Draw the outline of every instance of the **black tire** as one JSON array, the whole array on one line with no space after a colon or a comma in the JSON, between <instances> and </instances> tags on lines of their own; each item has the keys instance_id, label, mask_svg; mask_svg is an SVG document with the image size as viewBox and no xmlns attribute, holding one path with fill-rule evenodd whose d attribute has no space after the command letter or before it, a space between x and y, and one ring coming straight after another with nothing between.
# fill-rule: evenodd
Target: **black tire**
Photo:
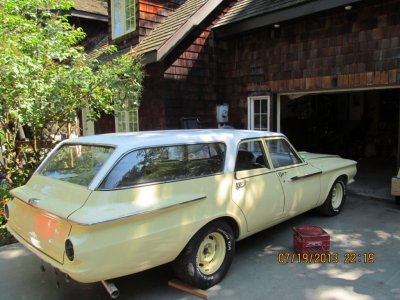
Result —
<instances>
[{"instance_id":1,"label":"black tire","mask_svg":"<svg viewBox=\"0 0 400 300\"><path fill-rule=\"evenodd\" d=\"M395 196L395 200L396 204L400 205L400 196Z\"/></svg>"},{"instance_id":2,"label":"black tire","mask_svg":"<svg viewBox=\"0 0 400 300\"><path fill-rule=\"evenodd\" d=\"M344 205L346 197L346 188L347 188L345 179L342 177L338 177L333 184L325 202L319 207L317 209L318 212L326 216L333 216L338 215L341 211Z\"/></svg>"},{"instance_id":3,"label":"black tire","mask_svg":"<svg viewBox=\"0 0 400 300\"><path fill-rule=\"evenodd\" d=\"M201 289L207 289L221 281L226 274L232 262L235 249L235 239L231 227L223 221L216 221L205 226L194 235L180 254L172 264L173 269L176 276L183 281L188 284Z\"/></svg>"}]
</instances>

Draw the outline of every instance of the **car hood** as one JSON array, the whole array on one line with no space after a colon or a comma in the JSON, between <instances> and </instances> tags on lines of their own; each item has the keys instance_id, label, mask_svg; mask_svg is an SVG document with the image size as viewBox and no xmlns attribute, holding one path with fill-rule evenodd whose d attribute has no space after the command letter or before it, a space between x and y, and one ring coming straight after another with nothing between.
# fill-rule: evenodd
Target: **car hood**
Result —
<instances>
[{"instance_id":1,"label":"car hood","mask_svg":"<svg viewBox=\"0 0 400 300\"><path fill-rule=\"evenodd\" d=\"M305 161L309 161L314 159L329 158L338 158L339 156L337 155L325 154L311 153L303 151L302 151L298 153L300 154L300 155Z\"/></svg>"}]
</instances>

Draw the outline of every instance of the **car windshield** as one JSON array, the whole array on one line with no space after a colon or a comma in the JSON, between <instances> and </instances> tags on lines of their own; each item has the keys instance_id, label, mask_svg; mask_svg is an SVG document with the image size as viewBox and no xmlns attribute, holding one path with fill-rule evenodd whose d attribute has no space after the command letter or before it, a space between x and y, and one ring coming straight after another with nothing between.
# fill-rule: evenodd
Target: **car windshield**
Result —
<instances>
[{"instance_id":1,"label":"car windshield","mask_svg":"<svg viewBox=\"0 0 400 300\"><path fill-rule=\"evenodd\" d=\"M98 171L115 149L111 147L89 145L65 144L54 153L51 156L44 164L38 173L47 177L53 178L84 186L88 186Z\"/></svg>"}]
</instances>

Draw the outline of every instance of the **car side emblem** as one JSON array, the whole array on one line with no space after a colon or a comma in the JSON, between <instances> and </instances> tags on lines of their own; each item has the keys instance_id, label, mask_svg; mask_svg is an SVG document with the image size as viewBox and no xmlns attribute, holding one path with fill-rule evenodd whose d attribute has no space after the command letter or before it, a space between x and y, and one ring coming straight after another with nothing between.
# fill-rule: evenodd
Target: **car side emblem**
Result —
<instances>
[{"instance_id":1,"label":"car side emblem","mask_svg":"<svg viewBox=\"0 0 400 300\"><path fill-rule=\"evenodd\" d=\"M31 198L28 200L28 204L33 205L31 206L36 206L40 203L40 199L35 198Z\"/></svg>"}]
</instances>

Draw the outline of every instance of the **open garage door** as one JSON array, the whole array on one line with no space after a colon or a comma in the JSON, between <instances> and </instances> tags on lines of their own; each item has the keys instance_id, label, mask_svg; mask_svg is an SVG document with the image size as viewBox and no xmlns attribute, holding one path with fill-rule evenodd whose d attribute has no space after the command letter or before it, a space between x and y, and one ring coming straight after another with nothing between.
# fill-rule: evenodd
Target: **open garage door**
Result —
<instances>
[{"instance_id":1,"label":"open garage door","mask_svg":"<svg viewBox=\"0 0 400 300\"><path fill-rule=\"evenodd\" d=\"M280 95L280 131L287 135L298 149L311 152L338 154L343 157L357 160L359 172L356 178L358 184L363 185L372 190L385 189L384 193L390 197L390 178L396 174L398 169L399 115L400 89L387 89L377 90L372 90L320 93L301 95Z\"/></svg>"},{"instance_id":2,"label":"open garage door","mask_svg":"<svg viewBox=\"0 0 400 300\"><path fill-rule=\"evenodd\" d=\"M346 157L355 159L374 158L390 158L396 160L397 156L400 90L395 88L386 90L378 90L336 93L311 94L298 97L293 97L289 95L281 96L281 131L287 135L299 149L303 149L311 152L336 153Z\"/></svg>"}]
</instances>

